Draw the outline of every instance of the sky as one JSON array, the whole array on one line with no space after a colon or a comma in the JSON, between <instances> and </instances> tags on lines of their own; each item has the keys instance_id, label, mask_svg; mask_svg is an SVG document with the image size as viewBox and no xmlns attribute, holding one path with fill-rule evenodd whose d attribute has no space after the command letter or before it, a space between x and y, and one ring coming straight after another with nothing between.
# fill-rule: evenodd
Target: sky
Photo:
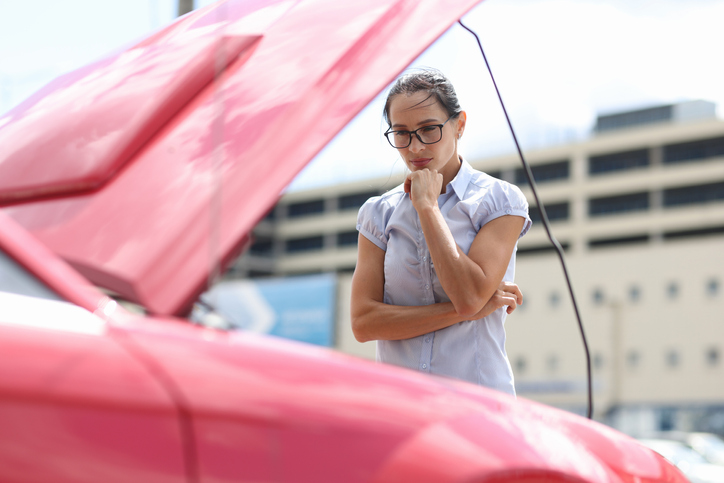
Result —
<instances>
[{"instance_id":1,"label":"sky","mask_svg":"<svg viewBox=\"0 0 724 483\"><path fill-rule=\"evenodd\" d=\"M686 100L703 99L717 103L719 117L724 117L724 63L720 62L723 41L720 24L724 14L724 0L485 0L462 20L479 34L523 151L578 140L589 136L597 115ZM55 77L128 45L174 20L176 0L0 0L0 116ZM469 158L477 159L514 152L514 144L474 38L457 24L413 63L412 67L432 66L443 71L451 80L468 115L468 123L460 151ZM353 180L385 176L404 169L398 155L383 139L384 126L381 117L384 92L338 135L297 178L290 189L304 189ZM196 8L213 2L209 0L196 0Z\"/></svg>"}]
</instances>

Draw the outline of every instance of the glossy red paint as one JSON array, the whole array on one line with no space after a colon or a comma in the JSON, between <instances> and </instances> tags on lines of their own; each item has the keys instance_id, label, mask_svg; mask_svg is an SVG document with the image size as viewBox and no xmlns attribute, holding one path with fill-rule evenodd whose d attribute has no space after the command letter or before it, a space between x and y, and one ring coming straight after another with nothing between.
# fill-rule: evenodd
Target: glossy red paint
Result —
<instances>
[{"instance_id":1,"label":"glossy red paint","mask_svg":"<svg viewBox=\"0 0 724 483\"><path fill-rule=\"evenodd\" d=\"M212 481L243 481L275 475L282 481L415 482L503 481L669 482L684 481L665 461L631 439L607 427L564 412L463 383L354 359L328 350L252 334L208 331L203 335L189 333L170 338L167 333L149 333L144 325L126 326L135 343L154 358L178 384L193 415L200 474Z\"/></svg>"},{"instance_id":2,"label":"glossy red paint","mask_svg":"<svg viewBox=\"0 0 724 483\"><path fill-rule=\"evenodd\" d=\"M0 429L0 480L4 482L119 482L138 481L161 482L186 481L184 448L176 403L140 362L109 335L106 322L82 308L68 303L0 293Z\"/></svg>"},{"instance_id":3,"label":"glossy red paint","mask_svg":"<svg viewBox=\"0 0 724 483\"><path fill-rule=\"evenodd\" d=\"M302 167L400 71L479 0L367 0L363 2L340 2L336 0L272 1L230 0L180 19L178 24L125 53L70 74L0 120L0 141L4 146L0 169L4 166L20 180L5 182L5 202L14 196L59 194L57 198L12 204L4 210L90 280L144 306L155 314L184 314L206 285L211 268L234 257L251 229ZM148 83L152 94L163 87L158 73L205 77L189 67L164 60L167 52L174 60L184 53L208 56L216 38L250 39L262 36L256 43L246 45L241 56L230 62L218 79L193 95L194 88L174 96L168 111L179 109L174 115L152 111L165 106L164 101L145 101L142 87ZM46 122L39 119L45 105L76 97L80 89L95 91L110 85L122 85L125 92L135 93L129 110L95 109L92 104L79 105L69 112L62 108ZM79 160L70 173L64 170L49 177L47 189L32 184L35 175L17 176L19 167L53 158L56 152ZM112 68L127 58L130 62L124 73L135 75L121 82ZM112 93L98 94L102 106L118 104L119 97ZM99 185L103 188L70 197L58 193ZM28 142L43 131L46 144ZM135 103L144 108L144 116L132 113ZM188 47L189 39L200 38L200 47ZM91 154L77 155L78 146L84 147ZM208 62L198 62L199 68L208 73Z\"/></svg>"},{"instance_id":4,"label":"glossy red paint","mask_svg":"<svg viewBox=\"0 0 724 483\"><path fill-rule=\"evenodd\" d=\"M176 319L133 318L127 314L111 314L109 323L73 304L3 295L3 306L23 304L20 321L0 312L0 348L5 356L0 361L0 481L162 481L397 482L537 481L586 482L684 482L684 478L651 451L615 431L573 415L471 385L351 358L328 350L253 334L220 332L186 324ZM43 320L43 314L54 313L53 320ZM43 311L43 304L53 304L52 311Z\"/></svg>"},{"instance_id":5,"label":"glossy red paint","mask_svg":"<svg viewBox=\"0 0 724 483\"><path fill-rule=\"evenodd\" d=\"M214 32L204 36L183 34L164 44L135 48L91 65L53 81L45 90L45 95L36 102L27 102L10 114L11 122L0 133L0 142L7 145L0 169L0 201L17 203L55 195L70 195L99 188L130 160L138 149L142 146L186 104L214 80L216 71L225 69L232 60L248 57L261 36L224 36Z\"/></svg>"},{"instance_id":6,"label":"glossy red paint","mask_svg":"<svg viewBox=\"0 0 724 483\"><path fill-rule=\"evenodd\" d=\"M130 314L91 285L90 281L141 303L157 314L180 313L203 287L211 266L230 257L291 178L356 112L421 51L477 0L368 0L359 3L334 0L229 0L181 19L124 53L62 78L0 120L2 195L13 221L0 213L0 256L9 257L47 288L35 297L0 291L0 482L401 482L685 482L679 471L652 452L611 429L570 414L472 385L351 358L328 350L252 334L205 329L178 318ZM227 66L216 82L209 84L209 55L221 46L229 49L216 65ZM35 180L21 166L36 170L48 159L62 159L64 167ZM96 91L97 106L84 104L63 118L63 110L81 103L80 86ZM191 63L177 62L187 52ZM210 256L213 239L217 256Z\"/></svg>"}]
</instances>

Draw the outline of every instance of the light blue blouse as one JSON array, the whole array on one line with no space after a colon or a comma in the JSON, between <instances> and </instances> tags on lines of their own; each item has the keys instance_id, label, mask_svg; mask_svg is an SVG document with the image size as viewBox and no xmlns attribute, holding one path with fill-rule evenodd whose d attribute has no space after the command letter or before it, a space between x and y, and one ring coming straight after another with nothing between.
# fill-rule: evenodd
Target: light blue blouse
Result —
<instances>
[{"instance_id":1,"label":"light blue blouse","mask_svg":"<svg viewBox=\"0 0 724 483\"><path fill-rule=\"evenodd\" d=\"M377 340L377 360L421 371L465 380L515 395L512 371L505 350L505 308L501 308L485 318L462 322L441 330L409 339L396 341ZM401 185L382 196L370 198L359 211L357 228L361 234L385 252L384 273L384 302L392 305L417 306L451 301L439 283L419 221L418 214ZM524 235L531 226L526 198L516 186L475 170L464 159L458 174L446 187L446 192L438 198L438 204L456 242L462 251L467 254L476 235L483 225L501 216L512 215L524 217L526 221L520 235ZM515 250L507 268L504 280L513 282L515 267Z\"/></svg>"}]
</instances>

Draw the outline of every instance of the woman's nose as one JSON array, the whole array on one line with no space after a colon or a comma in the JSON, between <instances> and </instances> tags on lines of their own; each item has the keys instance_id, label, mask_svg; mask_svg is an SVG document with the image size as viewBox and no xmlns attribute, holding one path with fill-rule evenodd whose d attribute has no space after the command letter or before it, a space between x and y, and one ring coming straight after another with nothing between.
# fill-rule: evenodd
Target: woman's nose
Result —
<instances>
[{"instance_id":1,"label":"woman's nose","mask_svg":"<svg viewBox=\"0 0 724 483\"><path fill-rule=\"evenodd\" d=\"M413 135L411 141L410 145L408 148L410 151L415 153L419 152L424 149L424 144L416 137L418 136Z\"/></svg>"}]
</instances>

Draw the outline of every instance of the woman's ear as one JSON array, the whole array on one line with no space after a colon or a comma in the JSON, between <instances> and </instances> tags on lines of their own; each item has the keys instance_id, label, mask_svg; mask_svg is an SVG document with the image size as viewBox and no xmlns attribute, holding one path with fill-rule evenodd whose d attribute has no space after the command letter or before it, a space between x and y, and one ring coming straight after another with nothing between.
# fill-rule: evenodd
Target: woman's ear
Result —
<instances>
[{"instance_id":1,"label":"woman's ear","mask_svg":"<svg viewBox=\"0 0 724 483\"><path fill-rule=\"evenodd\" d=\"M461 111L458 116L457 121L457 135L458 139L460 139L465 129L466 122L467 118L466 113L465 111Z\"/></svg>"}]
</instances>

